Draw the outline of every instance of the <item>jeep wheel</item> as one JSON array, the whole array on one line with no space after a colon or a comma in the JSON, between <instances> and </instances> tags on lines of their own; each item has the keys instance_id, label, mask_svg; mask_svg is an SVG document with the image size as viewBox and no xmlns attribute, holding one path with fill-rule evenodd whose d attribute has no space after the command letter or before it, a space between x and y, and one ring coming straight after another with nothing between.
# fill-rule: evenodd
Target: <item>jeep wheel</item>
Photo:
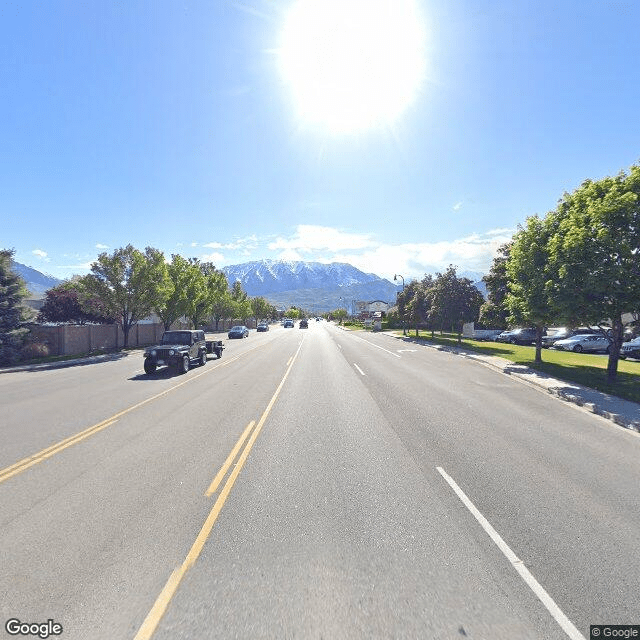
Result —
<instances>
[{"instance_id":1,"label":"jeep wheel","mask_svg":"<svg viewBox=\"0 0 640 640\"><path fill-rule=\"evenodd\" d=\"M180 363L179 364L179 371L181 374L185 374L189 369L190 365L190 360L188 355L184 355Z\"/></svg>"},{"instance_id":2,"label":"jeep wheel","mask_svg":"<svg viewBox=\"0 0 640 640\"><path fill-rule=\"evenodd\" d=\"M202 350L200 354L199 363L202 367L203 366L207 363L207 355L205 350Z\"/></svg>"},{"instance_id":3,"label":"jeep wheel","mask_svg":"<svg viewBox=\"0 0 640 640\"><path fill-rule=\"evenodd\" d=\"M146 360L145 359L144 366L144 370L146 374L150 375L155 373L157 367L158 366Z\"/></svg>"}]
</instances>

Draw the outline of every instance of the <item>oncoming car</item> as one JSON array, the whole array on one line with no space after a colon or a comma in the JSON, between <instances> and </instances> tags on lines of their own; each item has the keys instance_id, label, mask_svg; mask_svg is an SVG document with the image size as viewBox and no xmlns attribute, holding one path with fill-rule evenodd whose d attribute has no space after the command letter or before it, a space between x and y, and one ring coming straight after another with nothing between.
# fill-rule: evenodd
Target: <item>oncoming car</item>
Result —
<instances>
[{"instance_id":1,"label":"oncoming car","mask_svg":"<svg viewBox=\"0 0 640 640\"><path fill-rule=\"evenodd\" d=\"M239 325L232 327L228 333L228 339L240 338L240 339L244 338L248 338L249 334L249 330L246 326L242 325Z\"/></svg>"}]
</instances>

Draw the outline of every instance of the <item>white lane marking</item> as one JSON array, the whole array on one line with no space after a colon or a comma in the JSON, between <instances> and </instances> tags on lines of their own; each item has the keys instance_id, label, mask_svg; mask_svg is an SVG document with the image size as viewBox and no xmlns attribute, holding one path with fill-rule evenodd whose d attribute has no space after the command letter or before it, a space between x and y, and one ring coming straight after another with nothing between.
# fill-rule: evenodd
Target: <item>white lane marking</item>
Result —
<instances>
[{"instance_id":1,"label":"white lane marking","mask_svg":"<svg viewBox=\"0 0 640 640\"><path fill-rule=\"evenodd\" d=\"M498 547L557 622L571 640L587 640L566 616L551 597L496 531L452 478L440 467L436 467L438 471L458 496L463 503Z\"/></svg>"},{"instance_id":2,"label":"white lane marking","mask_svg":"<svg viewBox=\"0 0 640 640\"><path fill-rule=\"evenodd\" d=\"M394 357L401 358L401 356L378 345L369 341L364 339L357 336L352 336L355 338L362 341L367 343L390 354L394 356Z\"/></svg>"},{"instance_id":3,"label":"white lane marking","mask_svg":"<svg viewBox=\"0 0 640 640\"><path fill-rule=\"evenodd\" d=\"M398 349L397 351L398 353L409 352L415 352L418 350L414 349Z\"/></svg>"},{"instance_id":4,"label":"white lane marking","mask_svg":"<svg viewBox=\"0 0 640 640\"><path fill-rule=\"evenodd\" d=\"M362 376L364 376L366 375L362 370L357 364L353 363L355 368L357 369Z\"/></svg>"}]
</instances>

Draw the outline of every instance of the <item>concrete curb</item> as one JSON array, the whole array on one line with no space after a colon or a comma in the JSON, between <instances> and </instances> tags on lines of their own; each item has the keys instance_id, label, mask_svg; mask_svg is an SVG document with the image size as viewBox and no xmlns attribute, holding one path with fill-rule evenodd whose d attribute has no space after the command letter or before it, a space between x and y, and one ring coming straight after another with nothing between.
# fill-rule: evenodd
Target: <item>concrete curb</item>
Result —
<instances>
[{"instance_id":1,"label":"concrete curb","mask_svg":"<svg viewBox=\"0 0 640 640\"><path fill-rule=\"evenodd\" d=\"M135 351L120 351L111 353L59 361L48 362L36 364L18 365L12 367L0 368L0 374L24 371L37 371L64 368L76 365L83 365L96 363L115 360L123 357L123 354L129 354L135 352Z\"/></svg>"},{"instance_id":2,"label":"concrete curb","mask_svg":"<svg viewBox=\"0 0 640 640\"><path fill-rule=\"evenodd\" d=\"M453 347L433 344L423 341L412 340L410 341L427 347L461 356L470 359L504 374L547 391L548 393L561 400L575 404L594 414L609 420L617 425L640 434L640 404L620 399L621 402L627 402L635 408L636 417L606 410L601 406L594 402L587 401L580 393L599 394L597 390L581 386L574 383L559 380L538 372L523 365L516 365L510 361L496 356L490 356L502 362L492 362L480 354ZM402 336L389 332L383 332L387 335L406 341L406 336ZM573 390L569 391L559 388L570 384ZM519 368L518 372L508 369Z\"/></svg>"}]
</instances>

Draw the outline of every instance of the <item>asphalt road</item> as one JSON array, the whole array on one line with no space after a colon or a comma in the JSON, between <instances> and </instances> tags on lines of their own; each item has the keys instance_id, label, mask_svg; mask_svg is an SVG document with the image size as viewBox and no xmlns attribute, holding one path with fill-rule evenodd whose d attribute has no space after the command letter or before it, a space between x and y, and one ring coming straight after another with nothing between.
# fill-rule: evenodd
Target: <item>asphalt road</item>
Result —
<instances>
[{"instance_id":1,"label":"asphalt road","mask_svg":"<svg viewBox=\"0 0 640 640\"><path fill-rule=\"evenodd\" d=\"M11 637L4 627L6 621L61 624L63 639L296 638L589 638L589 624L640 624L640 437L475 362L378 334L345 331L324 322L311 322L308 330L281 328L226 343L224 355L181 376L162 370L153 377L143 374L141 352L131 352L117 361L38 372L17 372L0 376L0 426L0 637Z\"/></svg>"}]
</instances>

